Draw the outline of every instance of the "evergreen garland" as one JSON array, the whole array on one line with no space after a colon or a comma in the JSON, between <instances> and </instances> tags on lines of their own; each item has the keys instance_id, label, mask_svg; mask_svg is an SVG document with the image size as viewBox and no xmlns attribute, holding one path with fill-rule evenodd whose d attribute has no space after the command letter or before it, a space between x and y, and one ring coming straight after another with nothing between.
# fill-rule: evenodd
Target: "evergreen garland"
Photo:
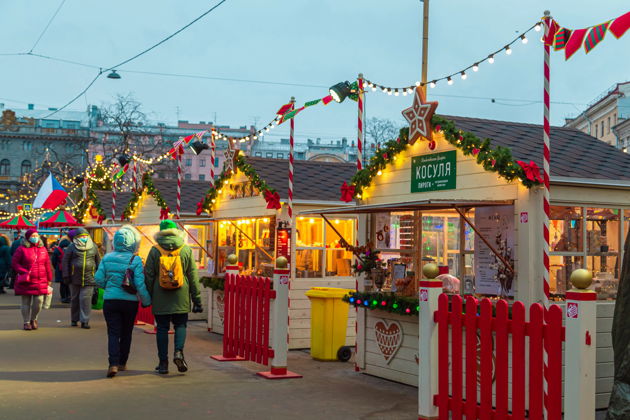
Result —
<instances>
[{"instance_id":1,"label":"evergreen garland","mask_svg":"<svg viewBox=\"0 0 630 420\"><path fill-rule=\"evenodd\" d=\"M219 290L223 291L224 289L224 278L220 277L203 277L199 280L203 285L205 288L209 288L213 290Z\"/></svg>"},{"instance_id":2,"label":"evergreen garland","mask_svg":"<svg viewBox=\"0 0 630 420\"><path fill-rule=\"evenodd\" d=\"M106 215L104 210L95 192L92 188L88 188L87 193L87 198L81 200L75 210L73 215L79 223L83 223L84 216L85 212L90 208L88 206L91 202L91 205L96 211L99 217L99 222L105 219Z\"/></svg>"},{"instance_id":3,"label":"evergreen garland","mask_svg":"<svg viewBox=\"0 0 630 420\"><path fill-rule=\"evenodd\" d=\"M123 211L122 218L121 220L128 219L135 213L137 204L143 193L146 190L148 194L152 196L158 206L162 209L168 211L169 207L160 192L155 186L153 182L152 172L145 172L142 177L142 183L141 187L134 190L132 196Z\"/></svg>"},{"instance_id":4,"label":"evergreen garland","mask_svg":"<svg viewBox=\"0 0 630 420\"><path fill-rule=\"evenodd\" d=\"M415 297L398 296L390 292L352 292L342 298L346 302L354 306L372 310L377 309L401 315L412 316L417 316L419 312L419 299Z\"/></svg>"},{"instance_id":5,"label":"evergreen garland","mask_svg":"<svg viewBox=\"0 0 630 420\"><path fill-rule=\"evenodd\" d=\"M247 162L244 155L239 154L235 161L235 167L246 175L254 187L258 190L260 194L264 195L265 191L273 193L277 191L273 188L269 187L267 183L260 177L253 166ZM220 175L215 181L215 187L210 187L204 198L200 203L203 211L210 212L213 203L215 203L218 196L218 192L234 174L231 171L224 168Z\"/></svg>"},{"instance_id":6,"label":"evergreen garland","mask_svg":"<svg viewBox=\"0 0 630 420\"><path fill-rule=\"evenodd\" d=\"M502 146L492 147L490 138L481 139L472 133L459 130L452 121L435 114L432 118L432 127L443 132L445 139L452 145L463 152L464 156L475 156L477 161L486 171L495 172L508 181L518 179L525 187L530 188L541 183L537 181L528 179L523 169L513 157L510 149ZM395 160L396 156L406 149L408 145L408 127L400 129L399 139L387 141L382 148L378 149L365 168L355 173L351 180L351 185L355 185L355 197L360 198L364 190L372 184L372 180L377 176L379 170L382 171Z\"/></svg>"}]
</instances>

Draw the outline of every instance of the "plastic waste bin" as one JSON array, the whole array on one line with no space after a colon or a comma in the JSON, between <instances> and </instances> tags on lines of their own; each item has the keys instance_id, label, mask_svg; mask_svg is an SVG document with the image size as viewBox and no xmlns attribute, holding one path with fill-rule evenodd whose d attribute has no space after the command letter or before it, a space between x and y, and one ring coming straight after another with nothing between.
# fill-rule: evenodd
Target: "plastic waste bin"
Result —
<instances>
[{"instance_id":1,"label":"plastic waste bin","mask_svg":"<svg viewBox=\"0 0 630 420\"><path fill-rule=\"evenodd\" d=\"M351 349L345 346L349 307L348 303L342 300L343 296L355 290L349 289L322 287L315 287L305 292L306 296L311 300L311 355L314 359L321 360L335 360L339 359L343 361L349 360L351 353Z\"/></svg>"}]
</instances>

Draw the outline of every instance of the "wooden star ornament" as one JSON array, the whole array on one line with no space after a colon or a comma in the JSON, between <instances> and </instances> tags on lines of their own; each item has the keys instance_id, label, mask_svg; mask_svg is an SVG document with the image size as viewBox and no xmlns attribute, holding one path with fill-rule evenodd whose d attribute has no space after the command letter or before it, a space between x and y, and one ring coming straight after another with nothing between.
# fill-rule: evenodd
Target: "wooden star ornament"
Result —
<instances>
[{"instance_id":1,"label":"wooden star ornament","mask_svg":"<svg viewBox=\"0 0 630 420\"><path fill-rule=\"evenodd\" d=\"M224 154L226 158L224 165L224 169L234 174L237 172L236 162L238 158L240 150L229 146L228 147Z\"/></svg>"},{"instance_id":2,"label":"wooden star ornament","mask_svg":"<svg viewBox=\"0 0 630 420\"><path fill-rule=\"evenodd\" d=\"M402 111L403 116L409 123L409 133L408 144L412 145L421 137L423 137L430 141L432 140L432 134L431 119L438 105L438 102L427 102L423 91L421 87L416 87L412 106Z\"/></svg>"}]
</instances>

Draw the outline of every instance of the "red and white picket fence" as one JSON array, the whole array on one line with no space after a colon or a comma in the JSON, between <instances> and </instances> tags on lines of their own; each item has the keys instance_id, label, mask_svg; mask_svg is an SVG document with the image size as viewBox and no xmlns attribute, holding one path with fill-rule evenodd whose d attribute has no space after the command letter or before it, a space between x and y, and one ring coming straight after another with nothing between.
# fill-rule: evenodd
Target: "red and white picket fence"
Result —
<instances>
[{"instance_id":1,"label":"red and white picket fence","mask_svg":"<svg viewBox=\"0 0 630 420\"><path fill-rule=\"evenodd\" d=\"M279 379L298 378L302 376L287 370L288 296L288 269L275 269L274 279L252 276L244 276L233 273L226 273L224 285L224 317L223 354L210 357L218 361L250 361L270 367L270 371L257 373L268 379Z\"/></svg>"},{"instance_id":2,"label":"red and white picket fence","mask_svg":"<svg viewBox=\"0 0 630 420\"><path fill-rule=\"evenodd\" d=\"M469 296L464 307L461 296L452 296L449 303L449 295L441 294L438 299L438 309L434 314L438 329L438 393L434 396L440 419L474 419L478 418L523 419L562 419L562 344L564 340L563 313L560 307L553 305L547 310L540 304L530 305L528 321L525 307L522 302L515 302L510 309L506 300L498 300L495 307L489 299L478 300ZM543 364L543 351L548 354L548 364Z\"/></svg>"}]
</instances>

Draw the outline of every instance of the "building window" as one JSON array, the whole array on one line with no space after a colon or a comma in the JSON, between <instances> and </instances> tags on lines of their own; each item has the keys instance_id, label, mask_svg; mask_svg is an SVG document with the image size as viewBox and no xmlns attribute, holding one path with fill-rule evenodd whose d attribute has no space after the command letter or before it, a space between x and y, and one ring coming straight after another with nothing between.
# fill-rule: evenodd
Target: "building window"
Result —
<instances>
[{"instance_id":1,"label":"building window","mask_svg":"<svg viewBox=\"0 0 630 420\"><path fill-rule=\"evenodd\" d=\"M601 137L605 136L604 135L604 122L602 119L601 124Z\"/></svg>"},{"instance_id":2,"label":"building window","mask_svg":"<svg viewBox=\"0 0 630 420\"><path fill-rule=\"evenodd\" d=\"M610 134L611 126L611 119L612 118L608 117L608 123L607 134Z\"/></svg>"},{"instance_id":3,"label":"building window","mask_svg":"<svg viewBox=\"0 0 630 420\"><path fill-rule=\"evenodd\" d=\"M205 174L201 174L200 173L199 178L200 181L204 181L205 179Z\"/></svg>"},{"instance_id":4,"label":"building window","mask_svg":"<svg viewBox=\"0 0 630 420\"><path fill-rule=\"evenodd\" d=\"M269 158L273 158L273 154L272 152L268 152L267 154L266 152L266 157Z\"/></svg>"},{"instance_id":5,"label":"building window","mask_svg":"<svg viewBox=\"0 0 630 420\"><path fill-rule=\"evenodd\" d=\"M28 160L24 160L21 165L21 175L24 176L29 173L31 172L31 170L32 166L30 161Z\"/></svg>"},{"instance_id":6,"label":"building window","mask_svg":"<svg viewBox=\"0 0 630 420\"><path fill-rule=\"evenodd\" d=\"M201 167L205 167L206 165L206 160L204 159L200 159L199 162L199 166Z\"/></svg>"},{"instance_id":7,"label":"building window","mask_svg":"<svg viewBox=\"0 0 630 420\"><path fill-rule=\"evenodd\" d=\"M30 141L24 141L23 144L23 151L31 151L32 149L32 142Z\"/></svg>"},{"instance_id":8,"label":"building window","mask_svg":"<svg viewBox=\"0 0 630 420\"><path fill-rule=\"evenodd\" d=\"M191 158L187 158L185 161L185 166L189 167L192 166L192 160Z\"/></svg>"},{"instance_id":9,"label":"building window","mask_svg":"<svg viewBox=\"0 0 630 420\"><path fill-rule=\"evenodd\" d=\"M262 152L255 152L255 156L258 157L262 157Z\"/></svg>"},{"instance_id":10,"label":"building window","mask_svg":"<svg viewBox=\"0 0 630 420\"><path fill-rule=\"evenodd\" d=\"M277 158L281 159L285 158L284 157L283 153L277 153Z\"/></svg>"},{"instance_id":11,"label":"building window","mask_svg":"<svg viewBox=\"0 0 630 420\"><path fill-rule=\"evenodd\" d=\"M192 178L191 174L185 174L185 179L187 180L191 180Z\"/></svg>"},{"instance_id":12,"label":"building window","mask_svg":"<svg viewBox=\"0 0 630 420\"><path fill-rule=\"evenodd\" d=\"M0 161L0 176L9 176L10 174L10 161L7 159L2 159L4 160Z\"/></svg>"}]
</instances>

